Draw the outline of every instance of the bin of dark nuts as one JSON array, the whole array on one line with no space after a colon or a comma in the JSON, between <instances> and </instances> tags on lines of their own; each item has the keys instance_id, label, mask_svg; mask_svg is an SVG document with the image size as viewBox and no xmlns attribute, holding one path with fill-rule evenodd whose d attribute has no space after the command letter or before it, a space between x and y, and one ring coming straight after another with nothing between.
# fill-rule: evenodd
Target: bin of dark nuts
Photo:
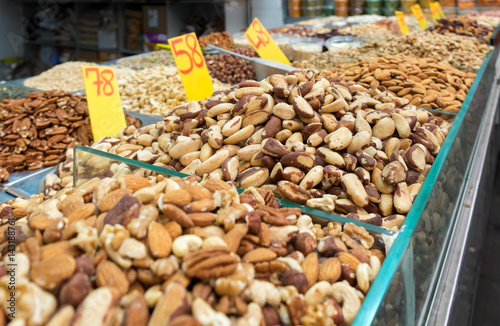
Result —
<instances>
[{"instance_id":1,"label":"bin of dark nuts","mask_svg":"<svg viewBox=\"0 0 500 326\"><path fill-rule=\"evenodd\" d=\"M28 170L33 170L48 166L52 166L64 160L66 150L78 144L87 145L91 144L93 140L88 112L86 97L72 93L65 93L61 91L31 92L27 98L3 100L0 104L0 167L5 169L9 172ZM127 125L141 126L140 120L126 114Z\"/></svg>"},{"instance_id":2,"label":"bin of dark nuts","mask_svg":"<svg viewBox=\"0 0 500 326\"><path fill-rule=\"evenodd\" d=\"M205 60L210 73L213 78L215 78L223 83L236 84L244 80L251 79L255 79L255 72L252 63L246 60L227 54L215 54L213 55L205 55ZM234 52L250 57L257 57L256 52L251 48L235 48Z\"/></svg>"},{"instance_id":3,"label":"bin of dark nuts","mask_svg":"<svg viewBox=\"0 0 500 326\"><path fill-rule=\"evenodd\" d=\"M491 36L493 32L493 28L483 25L479 24L475 21L464 17L457 16L455 17L449 17L438 20L436 25L428 29L431 31L440 34L446 34L450 33L467 36L478 38L483 40L488 41Z\"/></svg>"}]
</instances>

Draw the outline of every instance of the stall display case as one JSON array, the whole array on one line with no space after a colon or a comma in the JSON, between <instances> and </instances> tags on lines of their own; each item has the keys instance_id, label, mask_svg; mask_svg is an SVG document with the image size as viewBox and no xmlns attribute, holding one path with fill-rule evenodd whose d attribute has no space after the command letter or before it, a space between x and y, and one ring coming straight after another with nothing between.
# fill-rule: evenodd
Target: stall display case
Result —
<instances>
[{"instance_id":1,"label":"stall display case","mask_svg":"<svg viewBox=\"0 0 500 326\"><path fill-rule=\"evenodd\" d=\"M456 114L445 113L453 116L453 124L401 229L397 232L285 201L279 201L280 205L301 208L304 213L312 216L318 221L352 222L383 238L388 253L379 273L366 296L353 325L466 325L471 318L478 274L478 264L487 218L487 207L496 163L497 145L494 135L499 123L498 106L500 91L500 68L499 57L500 47L496 46L488 55L480 68L460 111ZM181 173L125 158L86 147L77 146L74 150L74 186L97 175L114 164L126 173L156 173L168 176L187 176ZM51 168L24 175L2 186L0 190L0 199L5 200L6 196L28 196L43 191L42 176L55 170ZM157 122L160 118L128 112L142 120L144 125ZM99 168L90 169L87 162L92 159L100 162ZM498 42L499 26L492 37L492 45Z\"/></svg>"}]
</instances>

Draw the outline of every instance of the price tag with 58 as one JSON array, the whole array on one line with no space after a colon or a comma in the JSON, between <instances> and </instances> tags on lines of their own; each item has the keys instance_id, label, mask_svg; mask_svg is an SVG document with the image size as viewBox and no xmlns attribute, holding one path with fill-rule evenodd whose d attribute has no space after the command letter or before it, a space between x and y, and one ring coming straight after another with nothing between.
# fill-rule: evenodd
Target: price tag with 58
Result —
<instances>
[{"instance_id":1,"label":"price tag with 58","mask_svg":"<svg viewBox=\"0 0 500 326\"><path fill-rule=\"evenodd\" d=\"M396 15L399 26L402 34L408 34L409 32L408 26L407 25L405 19L404 13L400 11L395 11L395 15Z\"/></svg>"},{"instance_id":2,"label":"price tag with 58","mask_svg":"<svg viewBox=\"0 0 500 326\"><path fill-rule=\"evenodd\" d=\"M286 56L280 48L276 44L268 32L257 18L255 18L247 30L245 34L246 37L254 49L258 54L262 58L279 62L290 65L290 62Z\"/></svg>"},{"instance_id":3,"label":"price tag with 58","mask_svg":"<svg viewBox=\"0 0 500 326\"><path fill-rule=\"evenodd\" d=\"M436 23L438 22L436 21L442 18L437 5L439 5L439 3L435 2L431 2L429 5L431 12L432 18L435 24Z\"/></svg>"},{"instance_id":4,"label":"price tag with 58","mask_svg":"<svg viewBox=\"0 0 500 326\"><path fill-rule=\"evenodd\" d=\"M410 7L421 29L424 30L428 27L427 22L425 18L424 14L419 4L416 4Z\"/></svg>"},{"instance_id":5,"label":"price tag with 58","mask_svg":"<svg viewBox=\"0 0 500 326\"><path fill-rule=\"evenodd\" d=\"M103 137L116 136L121 128L126 127L126 122L115 76L114 68L110 67L82 66L82 70L88 106L89 114L94 141L97 141Z\"/></svg>"},{"instance_id":6,"label":"price tag with 58","mask_svg":"<svg viewBox=\"0 0 500 326\"><path fill-rule=\"evenodd\" d=\"M184 87L185 89L188 100L201 100L213 94L214 90L206 64L197 38L195 33L190 33L184 35L172 38L168 40L170 46Z\"/></svg>"}]
</instances>

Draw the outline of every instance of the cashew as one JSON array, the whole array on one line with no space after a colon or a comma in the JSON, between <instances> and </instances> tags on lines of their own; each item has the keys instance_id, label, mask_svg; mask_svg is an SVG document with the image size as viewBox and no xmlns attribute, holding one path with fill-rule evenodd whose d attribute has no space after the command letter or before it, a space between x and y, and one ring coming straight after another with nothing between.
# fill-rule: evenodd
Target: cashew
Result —
<instances>
[{"instance_id":1,"label":"cashew","mask_svg":"<svg viewBox=\"0 0 500 326\"><path fill-rule=\"evenodd\" d=\"M254 280L251 284L243 293L244 298L245 298L256 303L262 307L267 304L273 306L277 306L281 302L281 298L280 293L276 287L271 283L264 281Z\"/></svg>"},{"instance_id":2,"label":"cashew","mask_svg":"<svg viewBox=\"0 0 500 326\"><path fill-rule=\"evenodd\" d=\"M333 299L342 304L342 311L344 318L344 322L348 325L352 324L361 306L361 301L360 297L363 298L365 297L360 293L356 289L352 287L345 281L334 283L331 287L332 295Z\"/></svg>"},{"instance_id":3,"label":"cashew","mask_svg":"<svg viewBox=\"0 0 500 326\"><path fill-rule=\"evenodd\" d=\"M220 312L216 312L210 305L200 298L196 298L192 304L192 311L193 315L200 324L204 326L215 326L213 325L222 326L231 326L231 322L229 318L224 314Z\"/></svg>"},{"instance_id":4,"label":"cashew","mask_svg":"<svg viewBox=\"0 0 500 326\"><path fill-rule=\"evenodd\" d=\"M178 257L183 257L189 253L189 252L193 252L197 250L202 246L203 241L200 237L190 234L182 235L178 237L173 241L172 248L173 253Z\"/></svg>"},{"instance_id":5,"label":"cashew","mask_svg":"<svg viewBox=\"0 0 500 326\"><path fill-rule=\"evenodd\" d=\"M332 295L332 286L329 282L325 281L321 281L313 285L305 294L305 299L308 306L315 306L319 304L326 298ZM334 283L337 284L339 283Z\"/></svg>"},{"instance_id":6,"label":"cashew","mask_svg":"<svg viewBox=\"0 0 500 326\"><path fill-rule=\"evenodd\" d=\"M236 326L259 326L263 320L264 317L261 309L260 306L253 302L252 302L248 304L248 310L246 314L245 314L237 321Z\"/></svg>"}]
</instances>

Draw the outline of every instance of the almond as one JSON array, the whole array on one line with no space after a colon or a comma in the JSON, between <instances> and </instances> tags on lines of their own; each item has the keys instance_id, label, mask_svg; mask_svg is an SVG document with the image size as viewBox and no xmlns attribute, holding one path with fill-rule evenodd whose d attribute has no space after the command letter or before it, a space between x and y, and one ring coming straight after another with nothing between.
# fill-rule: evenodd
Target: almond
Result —
<instances>
[{"instance_id":1,"label":"almond","mask_svg":"<svg viewBox=\"0 0 500 326\"><path fill-rule=\"evenodd\" d=\"M162 197L162 201L167 204L172 204L178 206L188 205L192 200L192 196L187 190L183 189L176 189L178 190L174 190L166 192L164 196Z\"/></svg>"},{"instance_id":2,"label":"almond","mask_svg":"<svg viewBox=\"0 0 500 326\"><path fill-rule=\"evenodd\" d=\"M31 271L31 277L34 282L45 289L51 290L57 288L62 282L70 277L75 270L75 261L73 257L67 254L60 254L43 260L38 264L34 265Z\"/></svg>"},{"instance_id":3,"label":"almond","mask_svg":"<svg viewBox=\"0 0 500 326\"><path fill-rule=\"evenodd\" d=\"M232 187L225 182L221 180L215 179L209 179L203 184L203 188L204 187L213 193L214 193L219 190L230 190L231 188Z\"/></svg>"},{"instance_id":4,"label":"almond","mask_svg":"<svg viewBox=\"0 0 500 326\"><path fill-rule=\"evenodd\" d=\"M84 201L82 196L74 194L72 194L62 201L60 205L60 209L64 216L69 216L74 212L78 210L82 207L84 206Z\"/></svg>"},{"instance_id":5,"label":"almond","mask_svg":"<svg viewBox=\"0 0 500 326\"><path fill-rule=\"evenodd\" d=\"M126 311L122 325L125 326L146 326L148 322L149 318L149 309L146 301L143 295L138 297L134 298Z\"/></svg>"},{"instance_id":6,"label":"almond","mask_svg":"<svg viewBox=\"0 0 500 326\"><path fill-rule=\"evenodd\" d=\"M86 203L88 204L84 204L79 208L73 211L68 217L68 225L76 222L82 220L84 220L91 216L95 213L95 205L92 203Z\"/></svg>"},{"instance_id":7,"label":"almond","mask_svg":"<svg viewBox=\"0 0 500 326\"><path fill-rule=\"evenodd\" d=\"M313 253L308 254L304 260L302 264L302 268L310 286L312 286L317 282L319 273L319 268L318 257L316 253L312 252Z\"/></svg>"},{"instance_id":8,"label":"almond","mask_svg":"<svg viewBox=\"0 0 500 326\"><path fill-rule=\"evenodd\" d=\"M184 189L190 193L192 197L192 200L196 201L204 199L208 199L212 198L212 193L207 189L198 184L194 185L186 185L182 188Z\"/></svg>"},{"instance_id":9,"label":"almond","mask_svg":"<svg viewBox=\"0 0 500 326\"><path fill-rule=\"evenodd\" d=\"M172 239L168 230L164 226L157 222L154 221L149 225L148 232L147 242L152 255L156 258L161 258L169 256L171 251L172 245Z\"/></svg>"},{"instance_id":10,"label":"almond","mask_svg":"<svg viewBox=\"0 0 500 326\"><path fill-rule=\"evenodd\" d=\"M253 250L252 250L244 255L242 261L247 262L253 263L258 262L269 261L275 259L278 255L273 251L269 249L265 248L258 248Z\"/></svg>"},{"instance_id":11,"label":"almond","mask_svg":"<svg viewBox=\"0 0 500 326\"><path fill-rule=\"evenodd\" d=\"M69 241L59 241L52 243L48 244L41 247L41 259L43 260L56 256L63 254L66 254L70 255L74 257L78 255L78 251L74 247L70 245Z\"/></svg>"},{"instance_id":12,"label":"almond","mask_svg":"<svg viewBox=\"0 0 500 326\"><path fill-rule=\"evenodd\" d=\"M53 219L49 218L47 215L43 214L39 214L29 218L28 226L33 229L37 229L42 231L48 228L51 223L52 223Z\"/></svg>"},{"instance_id":13,"label":"almond","mask_svg":"<svg viewBox=\"0 0 500 326\"><path fill-rule=\"evenodd\" d=\"M141 177L133 175L123 175L124 181L125 179L126 188L131 190L133 192L146 187L150 187L151 185L148 179Z\"/></svg>"},{"instance_id":14,"label":"almond","mask_svg":"<svg viewBox=\"0 0 500 326\"><path fill-rule=\"evenodd\" d=\"M341 263L339 259L334 257L326 259L320 266L319 273L319 281L327 281L331 283L335 282L340 278L342 270L341 267Z\"/></svg>"},{"instance_id":15,"label":"almond","mask_svg":"<svg viewBox=\"0 0 500 326\"><path fill-rule=\"evenodd\" d=\"M121 296L125 295L128 292L129 284L125 274L116 264L107 260L103 260L98 266L96 272L96 284L100 287L107 287L115 289L119 294Z\"/></svg>"},{"instance_id":16,"label":"almond","mask_svg":"<svg viewBox=\"0 0 500 326\"><path fill-rule=\"evenodd\" d=\"M356 270L357 267L360 263L359 259L357 258L353 255L349 253L345 252L338 252L336 256L342 264L344 264L348 265L354 270Z\"/></svg>"},{"instance_id":17,"label":"almond","mask_svg":"<svg viewBox=\"0 0 500 326\"><path fill-rule=\"evenodd\" d=\"M208 212L203 212L199 213L194 213L188 214L188 216L193 222L195 226L203 227L206 226L212 225L215 221L217 217L217 214L212 213Z\"/></svg>"},{"instance_id":18,"label":"almond","mask_svg":"<svg viewBox=\"0 0 500 326\"><path fill-rule=\"evenodd\" d=\"M193 227L194 225L193 221L189 218L185 211L178 207L172 204L166 204L162 209L163 214L170 220L174 221L178 223L183 227L186 228Z\"/></svg>"},{"instance_id":19,"label":"almond","mask_svg":"<svg viewBox=\"0 0 500 326\"><path fill-rule=\"evenodd\" d=\"M111 210L124 196L128 194L132 194L132 191L129 189L116 189L103 197L99 203L98 207L101 212L107 212Z\"/></svg>"}]
</instances>

